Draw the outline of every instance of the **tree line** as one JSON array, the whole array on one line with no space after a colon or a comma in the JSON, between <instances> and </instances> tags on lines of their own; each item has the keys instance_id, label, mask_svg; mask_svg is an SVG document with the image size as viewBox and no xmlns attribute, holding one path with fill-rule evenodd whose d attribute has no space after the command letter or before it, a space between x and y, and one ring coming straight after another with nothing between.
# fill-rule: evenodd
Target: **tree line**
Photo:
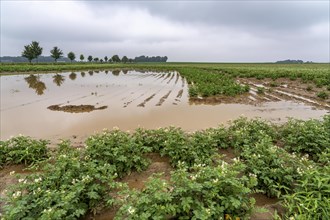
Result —
<instances>
[{"instance_id":1,"label":"tree line","mask_svg":"<svg viewBox=\"0 0 330 220\"><path fill-rule=\"evenodd\" d=\"M133 59L126 56L123 56L121 59L118 55L114 55L110 57L106 56L104 58L94 57L91 55L87 56L87 60L85 60L85 56L81 53L79 57L80 62L86 62L84 61L93 62L97 62L102 63L107 62L118 63L122 62L122 63L145 62L166 62L168 58L166 57L168 56L163 57L157 56L150 57L146 56L142 56L136 57ZM22 53L22 57L24 57L28 59L29 63L31 63L34 58L38 64L38 57L42 55L43 49L39 44L40 43L36 41L32 41L32 43L28 45L25 45L23 50ZM58 59L62 58L64 54L62 50L59 47L55 46L50 51L51 56L54 60L55 64L56 63ZM70 61L71 63L76 61L76 55L74 52L70 51L67 55L67 57Z\"/></svg>"}]
</instances>

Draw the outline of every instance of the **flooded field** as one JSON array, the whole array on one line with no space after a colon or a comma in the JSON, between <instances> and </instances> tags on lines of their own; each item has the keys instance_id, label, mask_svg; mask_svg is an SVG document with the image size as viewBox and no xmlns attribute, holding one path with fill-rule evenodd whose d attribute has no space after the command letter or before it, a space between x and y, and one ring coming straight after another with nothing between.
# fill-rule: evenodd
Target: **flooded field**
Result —
<instances>
[{"instance_id":1,"label":"flooded field","mask_svg":"<svg viewBox=\"0 0 330 220\"><path fill-rule=\"evenodd\" d=\"M101 71L71 72L56 74L35 74L1 75L1 140L20 134L28 135L33 137L52 139L75 137L86 137L96 131L100 131L105 128L111 129L115 126L125 130L133 130L138 127L155 128L169 126L178 126L188 131L213 127L221 123L225 123L242 115L249 117L260 117L274 121L286 121L288 116L302 119L319 118L328 113L327 103L322 106L310 100L305 100L297 95L287 98L289 96L283 88L278 88L275 95L264 94L261 102L257 93L258 83L250 81L241 81L251 86L250 94L245 97L248 101L232 103L219 100L212 102L199 99L189 101L188 94L188 86L185 80L176 72L167 73L127 71L113 70L115 71Z\"/></svg>"}]
</instances>

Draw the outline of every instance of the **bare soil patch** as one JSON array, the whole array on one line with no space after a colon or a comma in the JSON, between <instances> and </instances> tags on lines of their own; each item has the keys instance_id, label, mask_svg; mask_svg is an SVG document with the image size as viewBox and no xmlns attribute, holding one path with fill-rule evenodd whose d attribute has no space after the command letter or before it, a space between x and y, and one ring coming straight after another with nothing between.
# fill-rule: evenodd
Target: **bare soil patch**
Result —
<instances>
[{"instance_id":1,"label":"bare soil patch","mask_svg":"<svg viewBox=\"0 0 330 220\"><path fill-rule=\"evenodd\" d=\"M257 220L271 220L275 214L276 211L278 215L283 216L284 212L285 212L284 208L280 205L279 200L276 198L270 198L263 194L259 193L255 193L250 196L254 198L255 198L256 202L255 206L257 207L255 208L262 208L268 210L265 212L255 212L251 215L250 219Z\"/></svg>"},{"instance_id":2,"label":"bare soil patch","mask_svg":"<svg viewBox=\"0 0 330 220\"><path fill-rule=\"evenodd\" d=\"M318 93L326 90L326 88L318 87L313 84L304 82L300 79L292 80L284 78L276 79L277 80L269 79L243 78L245 79L239 79L240 83L249 85L251 89L250 91L254 92L255 96L263 97L267 99L271 99L273 101L279 101L283 100L290 101L296 101L305 103L305 104L313 106L319 109L330 109L330 97L326 99L322 99L317 96ZM264 92L261 94L257 93L258 88L262 88ZM263 102L268 101L260 99Z\"/></svg>"},{"instance_id":3,"label":"bare soil patch","mask_svg":"<svg viewBox=\"0 0 330 220\"><path fill-rule=\"evenodd\" d=\"M172 90L170 91L162 97L161 98L157 104L155 105L157 106L161 106L169 96L171 94Z\"/></svg>"},{"instance_id":4,"label":"bare soil patch","mask_svg":"<svg viewBox=\"0 0 330 220\"><path fill-rule=\"evenodd\" d=\"M62 106L56 105L52 105L47 108L53 111L60 111L72 113L77 113L90 112L96 110L102 110L107 108L107 106L103 106L96 108L95 106L91 105L68 105Z\"/></svg>"},{"instance_id":5,"label":"bare soil patch","mask_svg":"<svg viewBox=\"0 0 330 220\"><path fill-rule=\"evenodd\" d=\"M162 178L168 181L170 180L170 174L173 169L170 164L170 159L167 157L162 157L157 153L150 153L146 156L151 160L151 163L147 169L141 172L133 172L118 181L125 183L132 189L142 190L145 186L145 184L149 177L150 177L154 174L159 173L163 173ZM109 220L114 219L115 216L117 211L118 211L119 207L115 207L108 209L104 210L100 213L94 216L90 215L87 216L83 219L105 220Z\"/></svg>"},{"instance_id":6,"label":"bare soil patch","mask_svg":"<svg viewBox=\"0 0 330 220\"><path fill-rule=\"evenodd\" d=\"M223 156L221 159L226 162L228 163L232 163L232 160L236 157L237 157L236 153L234 149L235 148L227 148L225 149L220 149L219 148L218 153Z\"/></svg>"},{"instance_id":7,"label":"bare soil patch","mask_svg":"<svg viewBox=\"0 0 330 220\"><path fill-rule=\"evenodd\" d=\"M274 80L270 79L241 78L237 80L240 84L249 85L250 89L249 93L238 95L233 97L229 96L220 95L209 97L198 97L189 99L189 103L198 105L203 104L209 105L228 104L239 104L252 105L257 106L267 102L288 101L293 101L305 104L320 109L330 110L330 97L326 99L322 99L316 96L318 93L327 89L323 88L319 88L316 86L309 83L306 83L301 80L292 80L283 78Z\"/></svg>"}]
</instances>

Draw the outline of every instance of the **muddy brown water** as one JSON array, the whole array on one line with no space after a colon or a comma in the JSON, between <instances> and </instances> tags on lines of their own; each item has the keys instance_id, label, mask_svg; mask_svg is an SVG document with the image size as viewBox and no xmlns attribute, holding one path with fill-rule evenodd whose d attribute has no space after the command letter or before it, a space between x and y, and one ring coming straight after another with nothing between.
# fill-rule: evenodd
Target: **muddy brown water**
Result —
<instances>
[{"instance_id":1,"label":"muddy brown water","mask_svg":"<svg viewBox=\"0 0 330 220\"><path fill-rule=\"evenodd\" d=\"M326 109L318 109L305 103L294 100L266 101L262 103L250 101L243 104L232 103L228 102L217 104L195 104L200 102L189 102L188 93L188 85L178 72L167 73L127 71L86 71L84 72L76 72L36 74L1 75L1 105L0 109L1 129L1 140L20 134L27 135L37 138L44 138L52 140L63 138L78 137L82 139L105 128L111 129L115 126L123 130L133 130L139 127L150 128L150 129L169 126L178 126L188 131L192 131L216 126L237 118L243 115L247 117L259 117L278 122L286 121L288 116L302 119L319 118L328 113ZM89 106L89 110L79 111L79 106ZM56 111L50 110L48 106L57 106ZM76 111L63 111L68 108Z\"/></svg>"}]
</instances>

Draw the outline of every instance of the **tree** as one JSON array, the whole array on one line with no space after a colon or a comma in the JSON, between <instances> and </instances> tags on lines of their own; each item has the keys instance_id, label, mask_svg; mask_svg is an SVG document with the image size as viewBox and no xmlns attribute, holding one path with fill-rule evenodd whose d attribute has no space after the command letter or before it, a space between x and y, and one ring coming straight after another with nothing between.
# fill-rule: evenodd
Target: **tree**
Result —
<instances>
[{"instance_id":1,"label":"tree","mask_svg":"<svg viewBox=\"0 0 330 220\"><path fill-rule=\"evenodd\" d=\"M76 57L74 53L73 52L69 52L67 56L69 56L67 57L71 60L71 64L73 60L75 60Z\"/></svg>"},{"instance_id":2,"label":"tree","mask_svg":"<svg viewBox=\"0 0 330 220\"><path fill-rule=\"evenodd\" d=\"M104 58L105 63L106 62L108 61L108 57L106 55Z\"/></svg>"},{"instance_id":3,"label":"tree","mask_svg":"<svg viewBox=\"0 0 330 220\"><path fill-rule=\"evenodd\" d=\"M55 62L57 62L57 59L61 58L63 54L62 50L61 50L56 46L49 52L51 53L51 57L55 59Z\"/></svg>"},{"instance_id":4,"label":"tree","mask_svg":"<svg viewBox=\"0 0 330 220\"><path fill-rule=\"evenodd\" d=\"M81 53L80 58L81 61L82 63L85 58L83 54L82 55Z\"/></svg>"},{"instance_id":5,"label":"tree","mask_svg":"<svg viewBox=\"0 0 330 220\"><path fill-rule=\"evenodd\" d=\"M32 41L32 43L28 45L26 45L25 44L24 49L22 53L22 56L28 59L29 61L30 64L32 60L36 58L38 63L38 55L39 57L42 53L42 49L43 50L39 45L39 43L35 41Z\"/></svg>"},{"instance_id":6,"label":"tree","mask_svg":"<svg viewBox=\"0 0 330 220\"><path fill-rule=\"evenodd\" d=\"M33 58L34 60L34 56L35 57L32 49L30 45L26 45L25 44L24 49L22 53L22 57L24 57L28 59L28 60L30 64Z\"/></svg>"},{"instance_id":7,"label":"tree","mask_svg":"<svg viewBox=\"0 0 330 220\"><path fill-rule=\"evenodd\" d=\"M118 55L113 55L112 57L112 61L115 62L120 62L121 61Z\"/></svg>"},{"instance_id":8,"label":"tree","mask_svg":"<svg viewBox=\"0 0 330 220\"><path fill-rule=\"evenodd\" d=\"M39 42L33 41L32 40L31 47L34 54L34 58L36 58L38 64L38 57L42 54L43 48L39 46Z\"/></svg>"},{"instance_id":9,"label":"tree","mask_svg":"<svg viewBox=\"0 0 330 220\"><path fill-rule=\"evenodd\" d=\"M93 59L94 58L90 55L89 54L88 58L87 58L90 63Z\"/></svg>"},{"instance_id":10,"label":"tree","mask_svg":"<svg viewBox=\"0 0 330 220\"><path fill-rule=\"evenodd\" d=\"M103 59L100 59L100 62L103 63Z\"/></svg>"},{"instance_id":11,"label":"tree","mask_svg":"<svg viewBox=\"0 0 330 220\"><path fill-rule=\"evenodd\" d=\"M127 56L123 56L122 61L123 63L127 63L128 61L128 60Z\"/></svg>"},{"instance_id":12,"label":"tree","mask_svg":"<svg viewBox=\"0 0 330 220\"><path fill-rule=\"evenodd\" d=\"M100 61L99 60L99 58L95 57L94 60L96 62Z\"/></svg>"},{"instance_id":13,"label":"tree","mask_svg":"<svg viewBox=\"0 0 330 220\"><path fill-rule=\"evenodd\" d=\"M165 62L169 59L168 58L167 56L162 57L158 56L155 57L155 56L150 57L146 56L142 55L144 56L135 57L134 61L137 62Z\"/></svg>"}]
</instances>

